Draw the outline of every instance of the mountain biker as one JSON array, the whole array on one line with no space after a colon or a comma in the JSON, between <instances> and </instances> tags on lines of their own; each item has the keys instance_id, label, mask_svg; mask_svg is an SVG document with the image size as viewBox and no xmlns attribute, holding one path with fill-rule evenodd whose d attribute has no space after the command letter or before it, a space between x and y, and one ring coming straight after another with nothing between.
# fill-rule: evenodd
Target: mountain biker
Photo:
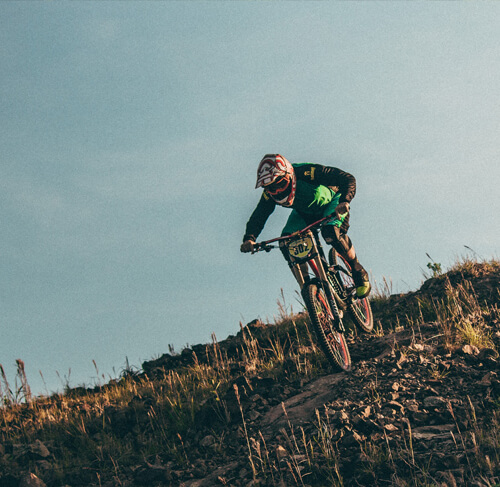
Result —
<instances>
[{"instance_id":1,"label":"mountain biker","mask_svg":"<svg viewBox=\"0 0 500 487\"><path fill-rule=\"evenodd\" d=\"M263 187L263 192L258 204L247 223L243 243L240 248L241 252L251 252L258 236L263 229L267 220L277 205L291 208L292 211L282 232L282 236L292 234L319 219L333 214L342 222L340 227L336 226L333 220L322 227L322 234L325 241L344 257L351 266L353 279L356 286L356 293L359 298L364 298L370 293L371 287L367 272L359 262L351 240L348 235L350 202L354 197L356 189L356 181L352 175L337 168L311 163L291 163L280 154L266 154L258 166L256 188ZM284 251L284 256L288 259Z\"/></svg>"}]
</instances>

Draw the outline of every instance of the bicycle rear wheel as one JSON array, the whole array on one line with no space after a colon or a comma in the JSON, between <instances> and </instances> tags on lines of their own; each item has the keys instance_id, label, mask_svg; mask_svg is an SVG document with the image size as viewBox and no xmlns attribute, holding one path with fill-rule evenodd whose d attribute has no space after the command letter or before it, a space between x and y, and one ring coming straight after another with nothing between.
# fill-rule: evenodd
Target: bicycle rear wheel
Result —
<instances>
[{"instance_id":1,"label":"bicycle rear wheel","mask_svg":"<svg viewBox=\"0 0 500 487\"><path fill-rule=\"evenodd\" d=\"M370 303L368 298L358 299L357 297L353 297L349 302L347 308L350 316L356 325L361 331L369 333L373 330L373 316ZM336 263L336 272L345 289L349 292L354 292L355 284L352 277L350 265L348 263L339 253Z\"/></svg>"},{"instance_id":2,"label":"bicycle rear wheel","mask_svg":"<svg viewBox=\"0 0 500 487\"><path fill-rule=\"evenodd\" d=\"M326 356L334 367L339 367L345 371L351 371L351 360L349 350L343 333L336 331L333 325L333 318L328 300L324 290L318 283L308 283L304 289L303 296L309 315L311 321L318 337L320 344Z\"/></svg>"}]
</instances>

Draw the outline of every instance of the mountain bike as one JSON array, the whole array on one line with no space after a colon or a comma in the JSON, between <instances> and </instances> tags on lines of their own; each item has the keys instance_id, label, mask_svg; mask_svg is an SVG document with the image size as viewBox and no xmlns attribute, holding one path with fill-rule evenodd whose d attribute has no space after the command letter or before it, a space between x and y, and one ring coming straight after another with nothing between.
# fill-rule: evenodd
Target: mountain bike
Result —
<instances>
[{"instance_id":1,"label":"mountain bike","mask_svg":"<svg viewBox=\"0 0 500 487\"><path fill-rule=\"evenodd\" d=\"M323 218L292 234L260 242L254 244L253 253L280 248L286 254L289 266L300 287L302 297L322 349L332 365L346 371L351 371L351 359L345 335L346 331L343 321L344 312L347 311L355 325L365 332L370 332L373 328L373 316L368 298L358 299L350 267L346 260L332 248L329 253L327 262L319 236L319 231L322 226L336 219L334 215ZM341 224L337 219L334 223L337 227Z\"/></svg>"}]
</instances>

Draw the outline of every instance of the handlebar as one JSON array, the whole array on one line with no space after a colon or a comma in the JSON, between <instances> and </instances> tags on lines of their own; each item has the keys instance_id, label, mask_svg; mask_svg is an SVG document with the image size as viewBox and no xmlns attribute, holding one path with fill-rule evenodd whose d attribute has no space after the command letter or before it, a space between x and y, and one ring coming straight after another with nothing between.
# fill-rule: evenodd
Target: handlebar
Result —
<instances>
[{"instance_id":1,"label":"handlebar","mask_svg":"<svg viewBox=\"0 0 500 487\"><path fill-rule=\"evenodd\" d=\"M254 244L252 254L257 252L262 251L270 252L273 248L279 248L279 245L269 245L272 243L291 239L296 237L314 228L321 228L325 224L333 220L336 220L334 224L340 227L342 222L338 220L335 213L315 222L307 226L306 227L291 234L274 238L266 241L258 242Z\"/></svg>"}]
</instances>

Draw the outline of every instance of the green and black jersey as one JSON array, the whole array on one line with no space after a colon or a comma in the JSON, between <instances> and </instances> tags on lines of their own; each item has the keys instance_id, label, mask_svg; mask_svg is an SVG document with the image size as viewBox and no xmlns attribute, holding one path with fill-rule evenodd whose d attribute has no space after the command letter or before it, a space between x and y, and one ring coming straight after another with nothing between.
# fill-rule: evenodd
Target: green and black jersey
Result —
<instances>
[{"instance_id":1,"label":"green and black jersey","mask_svg":"<svg viewBox=\"0 0 500 487\"><path fill-rule=\"evenodd\" d=\"M296 188L295 197L291 208L304 217L323 214L323 208L334 201L341 202L350 202L354 197L356 190L356 180L352 175L337 168L310 163L302 163L298 164L292 164L296 178ZM268 218L274 210L277 204L264 188L263 193L259 202L248 222L243 240L256 240L263 228Z\"/></svg>"}]
</instances>

